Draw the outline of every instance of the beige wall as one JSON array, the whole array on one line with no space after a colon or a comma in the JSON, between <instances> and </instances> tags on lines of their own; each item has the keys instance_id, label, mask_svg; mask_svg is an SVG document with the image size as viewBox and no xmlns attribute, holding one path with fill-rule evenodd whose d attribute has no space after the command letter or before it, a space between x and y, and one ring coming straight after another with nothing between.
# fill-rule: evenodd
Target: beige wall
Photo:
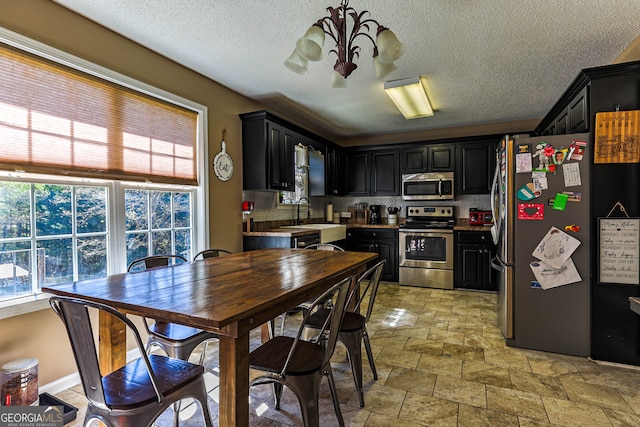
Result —
<instances>
[{"instance_id":1,"label":"beige wall","mask_svg":"<svg viewBox=\"0 0 640 427\"><path fill-rule=\"evenodd\" d=\"M234 162L234 175L230 181L220 182L210 168L210 236L211 246L225 248L232 251L240 251L242 246L241 235L242 158L240 113L264 109L264 107L190 70L144 48L48 0L0 0L0 26L154 86L202 104L208 106L209 169L213 158L221 149L222 130L226 129L227 150ZM46 384L76 371L61 323L49 309L0 321L0 365L14 359L26 357L37 357L40 362L40 384Z\"/></svg>"}]
</instances>

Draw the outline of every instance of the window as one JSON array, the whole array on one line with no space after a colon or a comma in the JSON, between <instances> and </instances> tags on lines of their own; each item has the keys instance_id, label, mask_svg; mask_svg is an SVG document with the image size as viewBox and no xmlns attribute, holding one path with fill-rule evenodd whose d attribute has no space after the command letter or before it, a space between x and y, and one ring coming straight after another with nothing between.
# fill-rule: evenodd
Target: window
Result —
<instances>
[{"instance_id":1,"label":"window","mask_svg":"<svg viewBox=\"0 0 640 427\"><path fill-rule=\"evenodd\" d=\"M178 254L190 260L193 255L191 251L192 230L191 221L191 193L183 192L137 190L125 190L127 264L146 256L160 254Z\"/></svg>"},{"instance_id":2,"label":"window","mask_svg":"<svg viewBox=\"0 0 640 427\"><path fill-rule=\"evenodd\" d=\"M125 271L129 261L144 256L163 253L179 254L188 258L208 246L207 197L208 177L205 152L206 107L106 69L6 30L0 27L0 140L0 318L31 311L29 308L5 311L10 306L36 300L43 285L100 277Z\"/></svg>"},{"instance_id":3,"label":"window","mask_svg":"<svg viewBox=\"0 0 640 427\"><path fill-rule=\"evenodd\" d=\"M107 276L107 188L101 187L0 181L0 301L39 292L42 285Z\"/></svg>"}]
</instances>

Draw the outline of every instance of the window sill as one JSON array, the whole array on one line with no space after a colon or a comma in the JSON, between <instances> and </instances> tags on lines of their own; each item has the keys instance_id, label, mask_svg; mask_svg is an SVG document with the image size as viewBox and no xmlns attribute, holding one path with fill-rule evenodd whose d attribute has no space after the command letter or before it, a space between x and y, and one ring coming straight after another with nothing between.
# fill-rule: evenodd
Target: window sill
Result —
<instances>
[{"instance_id":1,"label":"window sill","mask_svg":"<svg viewBox=\"0 0 640 427\"><path fill-rule=\"evenodd\" d=\"M48 301L51 295L43 293L39 294L0 302L0 320L9 318L49 308L50 307Z\"/></svg>"}]
</instances>

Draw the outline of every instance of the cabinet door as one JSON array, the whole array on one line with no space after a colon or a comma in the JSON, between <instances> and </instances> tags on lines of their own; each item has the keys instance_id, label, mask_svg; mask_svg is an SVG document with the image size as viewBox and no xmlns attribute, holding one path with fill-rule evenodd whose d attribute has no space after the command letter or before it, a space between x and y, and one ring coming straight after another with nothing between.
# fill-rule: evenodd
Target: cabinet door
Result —
<instances>
[{"instance_id":1,"label":"cabinet door","mask_svg":"<svg viewBox=\"0 0 640 427\"><path fill-rule=\"evenodd\" d=\"M269 184L270 188L279 190L292 191L294 180L294 137L293 133L274 123L269 123L268 128L269 177Z\"/></svg>"},{"instance_id":2,"label":"cabinet door","mask_svg":"<svg viewBox=\"0 0 640 427\"><path fill-rule=\"evenodd\" d=\"M385 259L386 263L381 276L381 280L394 282L398 282L399 278L398 277L398 242L393 240L378 240L376 243L376 251L379 255L378 261Z\"/></svg>"},{"instance_id":3,"label":"cabinet door","mask_svg":"<svg viewBox=\"0 0 640 427\"><path fill-rule=\"evenodd\" d=\"M340 196L345 194L345 182L344 163L345 165L344 154L340 150L329 148L327 151L325 164L326 181L326 185L325 187L327 195Z\"/></svg>"},{"instance_id":4,"label":"cabinet door","mask_svg":"<svg viewBox=\"0 0 640 427\"><path fill-rule=\"evenodd\" d=\"M356 153L350 153L347 157L347 193L350 195L355 195L366 196L370 195L370 177L369 152L360 152Z\"/></svg>"},{"instance_id":5,"label":"cabinet door","mask_svg":"<svg viewBox=\"0 0 640 427\"><path fill-rule=\"evenodd\" d=\"M399 153L396 149L391 151L385 151L377 152L375 151L371 153L371 196L395 196L400 195L400 188L399 157Z\"/></svg>"},{"instance_id":6,"label":"cabinet door","mask_svg":"<svg viewBox=\"0 0 640 427\"><path fill-rule=\"evenodd\" d=\"M463 143L458 146L458 164L457 168L456 179L458 186L458 194L490 194L495 164L495 146L493 142L487 142L485 143L468 145Z\"/></svg>"},{"instance_id":7,"label":"cabinet door","mask_svg":"<svg viewBox=\"0 0 640 427\"><path fill-rule=\"evenodd\" d=\"M427 146L428 158L429 172L440 172L455 171L455 145L443 144L436 144Z\"/></svg>"},{"instance_id":8,"label":"cabinet door","mask_svg":"<svg viewBox=\"0 0 640 427\"><path fill-rule=\"evenodd\" d=\"M428 172L428 160L427 145L419 146L403 148L401 151L401 173L421 173Z\"/></svg>"},{"instance_id":9,"label":"cabinet door","mask_svg":"<svg viewBox=\"0 0 640 427\"><path fill-rule=\"evenodd\" d=\"M568 110L564 110L556 119L555 123L557 124L555 126L556 130L556 134L560 135L565 134L567 133L569 125L569 121Z\"/></svg>"},{"instance_id":10,"label":"cabinet door","mask_svg":"<svg viewBox=\"0 0 640 427\"><path fill-rule=\"evenodd\" d=\"M458 260L459 264L456 269L458 273L456 287L471 289L483 289L484 285L484 279L482 263L485 257L484 256L482 245L464 244L459 244L457 248L458 254Z\"/></svg>"},{"instance_id":11,"label":"cabinet door","mask_svg":"<svg viewBox=\"0 0 640 427\"><path fill-rule=\"evenodd\" d=\"M576 133L587 132L589 128L588 123L588 86L585 86L582 90L570 103L568 107L568 133Z\"/></svg>"}]
</instances>

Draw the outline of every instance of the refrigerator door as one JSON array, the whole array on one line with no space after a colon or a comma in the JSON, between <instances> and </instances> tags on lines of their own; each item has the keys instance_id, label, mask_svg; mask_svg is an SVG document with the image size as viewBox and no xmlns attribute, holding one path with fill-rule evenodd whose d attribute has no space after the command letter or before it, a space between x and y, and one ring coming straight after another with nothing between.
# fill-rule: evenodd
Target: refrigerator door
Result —
<instances>
[{"instance_id":1,"label":"refrigerator door","mask_svg":"<svg viewBox=\"0 0 640 427\"><path fill-rule=\"evenodd\" d=\"M509 194L516 203L510 207L513 216L518 204L533 204L538 213L542 212L544 217L523 215L523 219L514 218L513 237L514 256L513 291L514 339L512 346L579 356L588 356L590 351L590 223L589 192L590 150L585 150L583 159L579 161L568 159L557 165L555 172L546 172L547 187L539 197L526 201L518 200L516 196L518 189L532 182L532 173L514 173L514 183ZM582 281L544 289L536 286L536 278L529 264L539 260L532 254L553 226L581 242L571 257ZM549 144L556 150L569 148L573 140L589 141L589 133L528 138L515 137L514 148L526 143L532 154L541 149L540 144ZM574 200L568 201L563 209L554 209L550 201L565 192L573 194ZM567 231L564 226L578 224L580 231ZM533 168L539 167L539 157L533 159ZM549 281L556 273L547 272L545 280ZM574 177L579 171L579 185ZM508 227L505 232L510 235Z\"/></svg>"},{"instance_id":2,"label":"refrigerator door","mask_svg":"<svg viewBox=\"0 0 640 427\"><path fill-rule=\"evenodd\" d=\"M494 185L491 196L494 213L495 241L498 247L497 256L493 259L491 264L493 268L499 271L499 289L497 301L497 311L498 323L505 339L510 340L514 337L513 295L514 281L513 248L514 203L512 193L514 177L514 157L513 138L506 135L498 146L497 154L496 171L494 175Z\"/></svg>"}]
</instances>

